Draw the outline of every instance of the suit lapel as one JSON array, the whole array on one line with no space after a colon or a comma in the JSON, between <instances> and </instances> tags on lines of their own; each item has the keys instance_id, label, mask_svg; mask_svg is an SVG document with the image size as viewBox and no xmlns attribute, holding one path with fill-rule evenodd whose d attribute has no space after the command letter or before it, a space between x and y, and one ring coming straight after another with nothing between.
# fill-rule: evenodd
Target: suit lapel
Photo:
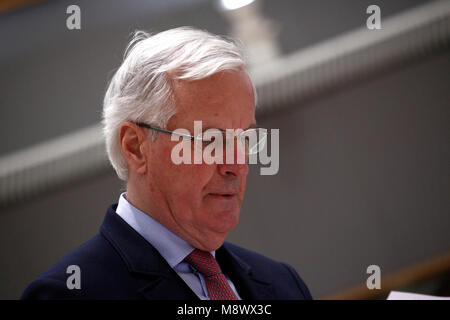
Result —
<instances>
[{"instance_id":1,"label":"suit lapel","mask_svg":"<svg viewBox=\"0 0 450 320\"><path fill-rule=\"evenodd\" d=\"M243 300L263 300L274 299L272 285L263 279L258 278L252 271L252 268L233 252L232 248L224 242L224 245L216 251L216 258L224 273L228 275L235 286L239 294Z\"/></svg>"},{"instance_id":2,"label":"suit lapel","mask_svg":"<svg viewBox=\"0 0 450 320\"><path fill-rule=\"evenodd\" d=\"M151 275L145 278L142 285L138 291L140 293L148 300L200 300L195 294L179 276L175 272L175 275L168 277L164 275L159 274Z\"/></svg>"},{"instance_id":3,"label":"suit lapel","mask_svg":"<svg viewBox=\"0 0 450 320\"><path fill-rule=\"evenodd\" d=\"M198 300L198 297L170 266L155 248L147 241L142 237L115 212L117 205L114 205L109 208L102 225L100 229L101 234L109 241L119 254L125 263L129 271L137 281L137 291L147 299L158 300Z\"/></svg>"}]
</instances>

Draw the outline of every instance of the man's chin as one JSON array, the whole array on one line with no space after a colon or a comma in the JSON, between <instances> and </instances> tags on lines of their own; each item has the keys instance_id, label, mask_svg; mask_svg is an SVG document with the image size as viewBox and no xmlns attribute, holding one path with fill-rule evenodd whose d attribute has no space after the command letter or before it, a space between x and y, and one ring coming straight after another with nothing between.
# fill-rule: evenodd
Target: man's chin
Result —
<instances>
[{"instance_id":1,"label":"man's chin","mask_svg":"<svg viewBox=\"0 0 450 320\"><path fill-rule=\"evenodd\" d=\"M208 224L210 230L219 234L224 234L225 237L231 230L235 228L239 221L239 212L231 211L222 212L214 213L214 215L211 219Z\"/></svg>"},{"instance_id":2,"label":"man's chin","mask_svg":"<svg viewBox=\"0 0 450 320\"><path fill-rule=\"evenodd\" d=\"M202 250L209 251L214 251L221 247L225 241L228 235L229 231L230 231L235 227L237 223L233 224L223 224L219 226L215 225L209 228L209 235L207 239L208 239L205 244L204 242L205 248Z\"/></svg>"}]
</instances>

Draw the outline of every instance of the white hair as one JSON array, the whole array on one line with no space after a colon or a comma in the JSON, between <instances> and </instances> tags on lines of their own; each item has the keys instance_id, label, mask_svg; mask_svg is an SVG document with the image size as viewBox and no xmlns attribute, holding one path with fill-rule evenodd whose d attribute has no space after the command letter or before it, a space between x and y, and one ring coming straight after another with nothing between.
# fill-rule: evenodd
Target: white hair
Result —
<instances>
[{"instance_id":1,"label":"white hair","mask_svg":"<svg viewBox=\"0 0 450 320\"><path fill-rule=\"evenodd\" d=\"M104 98L103 109L103 133L105 137L108 156L111 163L120 179L127 180L128 176L127 164L122 154L119 139L119 128L124 121L143 122L165 128L169 120L177 112L171 84L171 79L199 80L225 70L235 70L245 67L243 55L241 48L237 43L225 38L214 35L207 32L188 27L180 27L152 35L142 31L136 31L125 52L123 62L112 78Z\"/></svg>"}]
</instances>

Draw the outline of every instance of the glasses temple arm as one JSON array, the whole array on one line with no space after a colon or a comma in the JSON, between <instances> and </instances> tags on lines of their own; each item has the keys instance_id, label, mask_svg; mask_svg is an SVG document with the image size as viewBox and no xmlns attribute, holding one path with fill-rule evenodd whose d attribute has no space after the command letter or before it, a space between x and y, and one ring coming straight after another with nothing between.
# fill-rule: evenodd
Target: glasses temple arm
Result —
<instances>
[{"instance_id":1,"label":"glasses temple arm","mask_svg":"<svg viewBox=\"0 0 450 320\"><path fill-rule=\"evenodd\" d=\"M156 127L151 126L144 123L137 123L137 125L143 127L157 131L161 132L175 135L188 138L192 140L196 139L193 136L179 133Z\"/></svg>"}]
</instances>

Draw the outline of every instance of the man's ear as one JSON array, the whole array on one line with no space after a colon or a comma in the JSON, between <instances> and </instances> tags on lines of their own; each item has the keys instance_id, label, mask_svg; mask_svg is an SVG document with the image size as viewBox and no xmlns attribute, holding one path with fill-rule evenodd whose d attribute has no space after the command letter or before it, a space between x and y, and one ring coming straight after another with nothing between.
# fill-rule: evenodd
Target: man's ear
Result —
<instances>
[{"instance_id":1,"label":"man's ear","mask_svg":"<svg viewBox=\"0 0 450 320\"><path fill-rule=\"evenodd\" d=\"M134 172L138 174L145 174L147 170L147 147L145 143L147 139L146 133L139 127L135 124L131 122L123 122L119 129L119 140L121 148L122 153L128 165L128 170Z\"/></svg>"}]
</instances>

